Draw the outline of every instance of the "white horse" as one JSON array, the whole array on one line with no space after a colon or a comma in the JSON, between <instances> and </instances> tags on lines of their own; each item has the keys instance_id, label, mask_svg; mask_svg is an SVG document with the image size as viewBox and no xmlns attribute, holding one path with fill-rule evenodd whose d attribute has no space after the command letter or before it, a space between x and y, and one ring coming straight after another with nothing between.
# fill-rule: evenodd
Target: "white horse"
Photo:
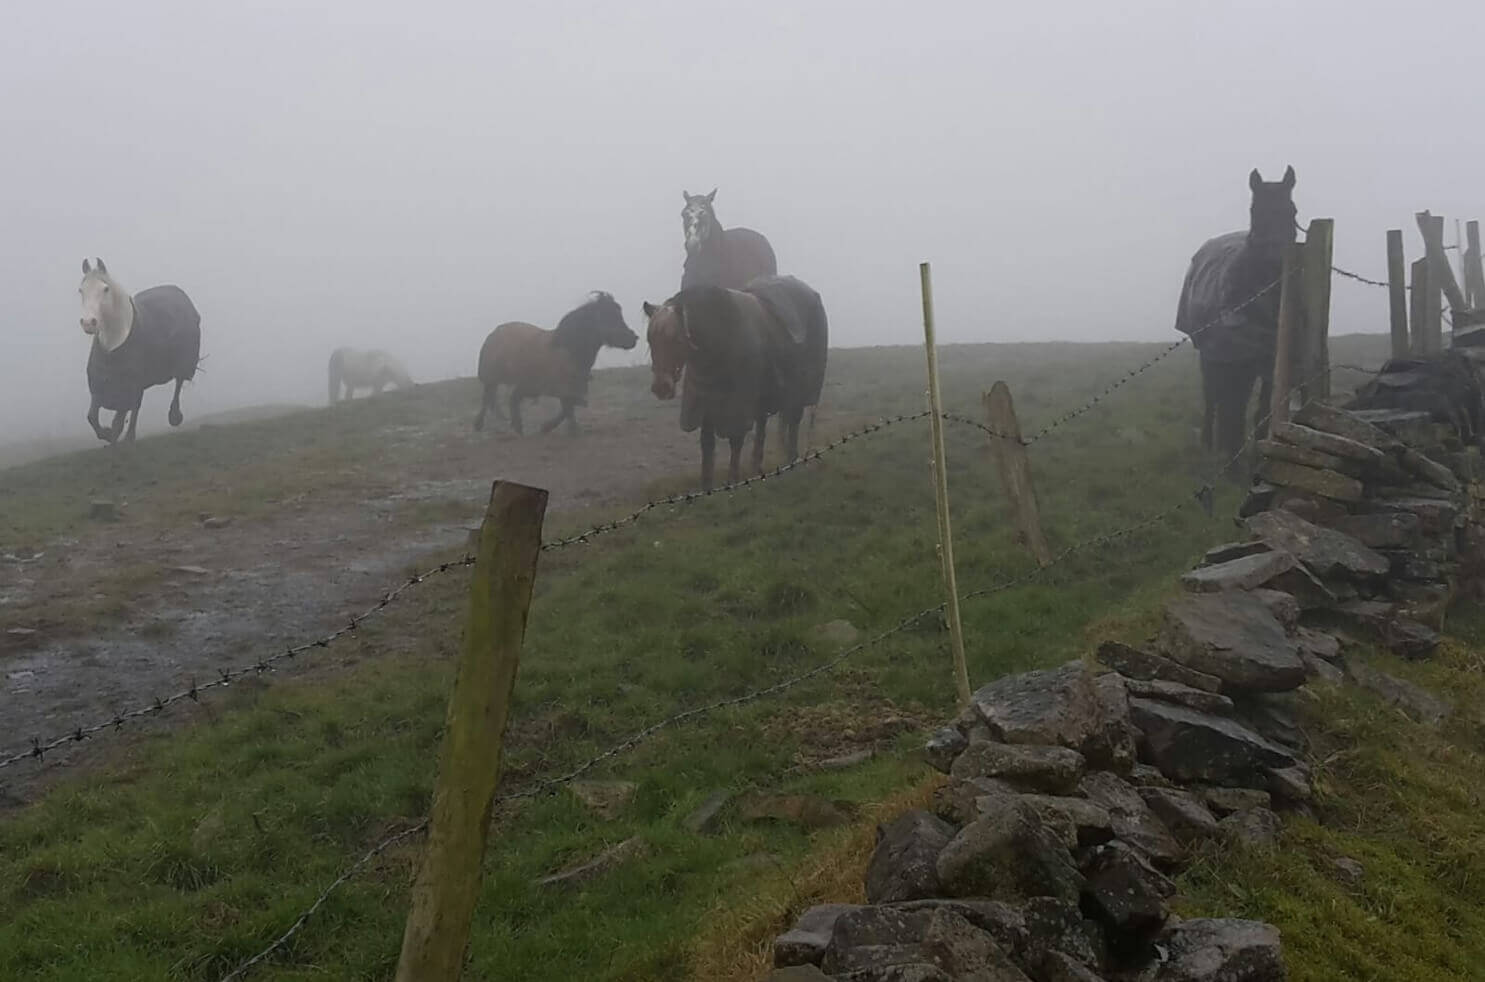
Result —
<instances>
[{"instance_id":1,"label":"white horse","mask_svg":"<svg viewBox=\"0 0 1485 982\"><path fill-rule=\"evenodd\" d=\"M352 398L356 389L368 388L378 395L389 383L402 390L414 385L404 366L390 354L381 350L363 350L341 347L332 352L329 363L329 402L333 405L342 398L342 386L345 400Z\"/></svg>"}]
</instances>

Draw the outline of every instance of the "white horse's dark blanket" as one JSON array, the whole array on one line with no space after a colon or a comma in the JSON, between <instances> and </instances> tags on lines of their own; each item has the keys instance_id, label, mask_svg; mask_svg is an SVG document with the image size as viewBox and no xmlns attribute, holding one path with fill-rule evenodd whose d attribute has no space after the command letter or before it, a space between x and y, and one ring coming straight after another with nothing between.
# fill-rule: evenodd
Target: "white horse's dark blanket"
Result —
<instances>
[{"instance_id":1,"label":"white horse's dark blanket","mask_svg":"<svg viewBox=\"0 0 1485 982\"><path fill-rule=\"evenodd\" d=\"M1247 232L1233 232L1209 240L1194 255L1182 288L1175 325L1176 330L1191 337L1194 345L1208 361L1223 363L1246 362L1271 359L1277 334L1278 289L1274 288L1254 302L1248 303L1267 283L1246 256Z\"/></svg>"},{"instance_id":2,"label":"white horse's dark blanket","mask_svg":"<svg viewBox=\"0 0 1485 982\"><path fill-rule=\"evenodd\" d=\"M187 295L178 287L166 285L144 290L134 296L134 323L128 338L116 349L108 351L95 339L86 365L90 392L102 408L118 411L135 409L144 389L179 379L188 381L194 377L200 355L200 317Z\"/></svg>"}]
</instances>

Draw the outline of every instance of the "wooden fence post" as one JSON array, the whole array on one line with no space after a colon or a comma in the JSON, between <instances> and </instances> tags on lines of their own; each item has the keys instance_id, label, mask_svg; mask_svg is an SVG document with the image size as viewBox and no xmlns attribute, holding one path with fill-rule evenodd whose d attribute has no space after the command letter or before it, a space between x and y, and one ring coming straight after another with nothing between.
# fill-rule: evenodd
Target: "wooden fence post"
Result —
<instances>
[{"instance_id":1,"label":"wooden fence post","mask_svg":"<svg viewBox=\"0 0 1485 982\"><path fill-rule=\"evenodd\" d=\"M1411 314L1412 354L1418 358L1438 351L1441 347L1441 330L1435 335L1437 323L1433 313L1439 310L1438 291L1433 279L1434 267L1428 258L1424 257L1411 264Z\"/></svg>"},{"instance_id":2,"label":"wooden fence post","mask_svg":"<svg viewBox=\"0 0 1485 982\"><path fill-rule=\"evenodd\" d=\"M1426 256L1430 261L1430 279L1433 291L1441 290L1448 299L1451 311L1457 312L1467 307L1444 248L1443 237L1443 217L1424 212L1416 213L1415 217L1425 243Z\"/></svg>"},{"instance_id":3,"label":"wooden fence post","mask_svg":"<svg viewBox=\"0 0 1485 982\"><path fill-rule=\"evenodd\" d=\"M1331 295L1334 230L1334 220L1326 218L1311 219L1303 249L1302 265L1304 330L1303 358L1298 362L1301 366L1301 397L1306 403L1313 399L1328 402L1331 395L1328 348L1328 336Z\"/></svg>"},{"instance_id":4,"label":"wooden fence post","mask_svg":"<svg viewBox=\"0 0 1485 982\"><path fill-rule=\"evenodd\" d=\"M1466 223L1466 235L1467 243L1465 263L1465 284L1468 294L1467 299L1470 307L1477 310L1485 306L1485 265L1482 261L1480 228L1478 220L1472 220Z\"/></svg>"},{"instance_id":5,"label":"wooden fence post","mask_svg":"<svg viewBox=\"0 0 1485 982\"><path fill-rule=\"evenodd\" d=\"M1041 568L1051 564L1052 556L1042 530L1027 449L1021 439L1021 431L1009 387L1005 381L996 381L990 390L983 395L988 425L995 432L990 437L990 449L992 460L1000 474L1004 491L1011 504L1021 536L1031 554Z\"/></svg>"},{"instance_id":6,"label":"wooden fence post","mask_svg":"<svg viewBox=\"0 0 1485 982\"><path fill-rule=\"evenodd\" d=\"M1409 354L1409 335L1407 289L1403 234L1401 229L1386 232L1391 334L1391 358L1404 360Z\"/></svg>"},{"instance_id":7,"label":"wooden fence post","mask_svg":"<svg viewBox=\"0 0 1485 982\"><path fill-rule=\"evenodd\" d=\"M933 446L933 460L941 567L947 594L946 609L960 707L968 706L971 696L960 616L952 542L943 433L943 421L934 325L930 264L920 263L920 274Z\"/></svg>"},{"instance_id":8,"label":"wooden fence post","mask_svg":"<svg viewBox=\"0 0 1485 982\"><path fill-rule=\"evenodd\" d=\"M481 530L479 548L472 578L463 648L449 705L430 818L428 848L415 883L395 982L455 982L462 972L472 917L481 882L482 864L501 763L502 746L536 572L548 491L499 480L493 486Z\"/></svg>"},{"instance_id":9,"label":"wooden fence post","mask_svg":"<svg viewBox=\"0 0 1485 982\"><path fill-rule=\"evenodd\" d=\"M1269 424L1288 421L1290 413L1290 398L1292 387L1292 371L1298 331L1303 317L1302 282L1299 267L1301 246L1296 242L1285 246L1282 263L1280 302L1275 349Z\"/></svg>"}]
</instances>

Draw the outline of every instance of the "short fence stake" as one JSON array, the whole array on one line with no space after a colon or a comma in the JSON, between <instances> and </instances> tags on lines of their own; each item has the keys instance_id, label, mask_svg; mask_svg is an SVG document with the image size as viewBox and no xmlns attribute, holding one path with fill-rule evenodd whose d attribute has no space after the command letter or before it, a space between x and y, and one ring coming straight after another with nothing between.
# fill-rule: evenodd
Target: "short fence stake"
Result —
<instances>
[{"instance_id":1,"label":"short fence stake","mask_svg":"<svg viewBox=\"0 0 1485 982\"><path fill-rule=\"evenodd\" d=\"M1391 335L1391 355L1393 359L1406 359L1410 352L1407 291L1403 235L1399 228L1386 233Z\"/></svg>"},{"instance_id":2,"label":"short fence stake","mask_svg":"<svg viewBox=\"0 0 1485 982\"><path fill-rule=\"evenodd\" d=\"M1303 301L1305 343L1300 348L1304 355L1298 362L1302 371L1301 399L1307 403L1312 399L1327 402L1331 399L1331 380L1328 372L1329 362L1328 338L1330 315L1334 232L1334 219L1315 218L1310 221L1304 244L1301 276L1304 288Z\"/></svg>"},{"instance_id":3,"label":"short fence stake","mask_svg":"<svg viewBox=\"0 0 1485 982\"><path fill-rule=\"evenodd\" d=\"M1013 508L1019 530L1028 549L1040 567L1051 565L1052 556L1042 530L1027 449L1021 441L1021 433L1010 390L1006 382L998 380L983 397L989 426L997 435L990 435L990 450L992 459L1001 476L1003 488Z\"/></svg>"},{"instance_id":4,"label":"short fence stake","mask_svg":"<svg viewBox=\"0 0 1485 982\"><path fill-rule=\"evenodd\" d=\"M920 263L920 275L932 429L934 472L941 566L947 594L946 610L960 707L968 706L971 697L960 616L952 543L947 484L942 409L934 327L930 264Z\"/></svg>"},{"instance_id":5,"label":"short fence stake","mask_svg":"<svg viewBox=\"0 0 1485 982\"><path fill-rule=\"evenodd\" d=\"M415 882L395 982L455 982L461 974L482 873L482 864L501 763L502 746L536 572L547 491L498 480L493 487L481 530L461 657L450 701L430 819L428 849Z\"/></svg>"}]
</instances>

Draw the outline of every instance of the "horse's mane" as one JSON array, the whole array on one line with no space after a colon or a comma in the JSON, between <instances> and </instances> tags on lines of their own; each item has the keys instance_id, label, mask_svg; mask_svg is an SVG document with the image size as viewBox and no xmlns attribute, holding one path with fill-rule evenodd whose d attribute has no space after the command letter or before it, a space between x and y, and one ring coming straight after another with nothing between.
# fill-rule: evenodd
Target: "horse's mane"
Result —
<instances>
[{"instance_id":1,"label":"horse's mane","mask_svg":"<svg viewBox=\"0 0 1485 982\"><path fill-rule=\"evenodd\" d=\"M552 343L556 346L570 348L580 345L589 331L596 314L605 307L618 305L612 295L604 291L595 291L588 300L562 317L553 332Z\"/></svg>"}]
</instances>

